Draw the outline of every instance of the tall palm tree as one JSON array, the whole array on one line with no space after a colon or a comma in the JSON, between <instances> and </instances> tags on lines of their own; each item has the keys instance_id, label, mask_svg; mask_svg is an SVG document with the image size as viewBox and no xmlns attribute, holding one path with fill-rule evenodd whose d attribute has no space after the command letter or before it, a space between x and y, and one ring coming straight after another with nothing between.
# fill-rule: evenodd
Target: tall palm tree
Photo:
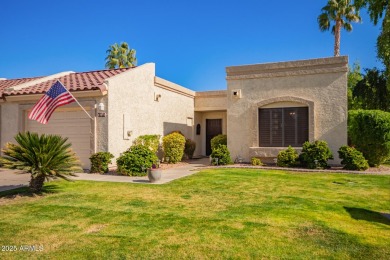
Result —
<instances>
[{"instance_id":1,"label":"tall palm tree","mask_svg":"<svg viewBox=\"0 0 390 260\"><path fill-rule=\"evenodd\" d=\"M108 47L110 48L106 51L107 54L105 67L110 69L119 68L124 68L136 66L137 58L136 60L135 54L136 56L136 52L134 49L130 49L129 46L126 42L123 42L119 45L116 43Z\"/></svg>"},{"instance_id":2,"label":"tall palm tree","mask_svg":"<svg viewBox=\"0 0 390 260\"><path fill-rule=\"evenodd\" d=\"M67 142L67 138L63 138L57 135L46 135L44 134L40 136L36 133L25 132L27 133L18 133L15 137L17 144L7 143L3 152L6 156L3 159L3 166L12 169L19 169L27 172L31 174L31 178L29 186L32 192L41 192L45 180L58 177L68 180L66 176L69 175L74 176L74 172L81 170L79 163L74 153L70 151L71 144Z\"/></svg>"},{"instance_id":3,"label":"tall palm tree","mask_svg":"<svg viewBox=\"0 0 390 260\"><path fill-rule=\"evenodd\" d=\"M355 8L351 2L351 0L328 0L327 5L322 8L322 13L318 17L318 23L321 31L326 31L330 29L331 23L335 23L332 27L332 32L335 36L334 51L334 56L340 56L340 38L341 28L343 28L348 32L352 31L352 27L351 22L360 22L361 18L358 11Z\"/></svg>"}]
</instances>

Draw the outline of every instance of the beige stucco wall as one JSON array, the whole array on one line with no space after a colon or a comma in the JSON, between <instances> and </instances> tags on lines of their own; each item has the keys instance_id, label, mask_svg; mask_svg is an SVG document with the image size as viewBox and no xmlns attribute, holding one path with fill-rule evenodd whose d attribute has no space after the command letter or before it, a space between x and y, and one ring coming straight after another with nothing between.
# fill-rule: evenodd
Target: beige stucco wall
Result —
<instances>
[{"instance_id":1,"label":"beige stucco wall","mask_svg":"<svg viewBox=\"0 0 390 260\"><path fill-rule=\"evenodd\" d=\"M221 90L219 91L212 91L196 92L195 97L195 111L223 111L227 109L227 91L225 90Z\"/></svg>"},{"instance_id":2,"label":"beige stucco wall","mask_svg":"<svg viewBox=\"0 0 390 260\"><path fill-rule=\"evenodd\" d=\"M227 121L228 146L233 158L240 155L248 162L252 156L265 157L274 157L281 150L286 148L258 148L258 108L265 106L281 107L293 103L299 103L309 107L309 140L323 140L327 141L336 159L329 163L338 164L339 162L337 151L340 146L347 143L347 65L348 61L347 57L338 57L336 58L329 58L299 61L264 64L230 67L226 68L227 74L228 96ZM241 98L237 98L232 95L233 90L241 90Z\"/></svg>"},{"instance_id":3,"label":"beige stucco wall","mask_svg":"<svg viewBox=\"0 0 390 260\"><path fill-rule=\"evenodd\" d=\"M194 105L194 100L193 92L170 82L155 77L155 65L152 63L148 63L111 78L107 81L108 89L108 118L108 150L116 157L130 147L132 143L138 136L148 134L158 134L162 136L167 134L175 130L179 130L187 137L193 139ZM157 95L162 96L155 102ZM127 132L131 132L131 136L127 136ZM187 123L191 124L189 127Z\"/></svg>"}]
</instances>

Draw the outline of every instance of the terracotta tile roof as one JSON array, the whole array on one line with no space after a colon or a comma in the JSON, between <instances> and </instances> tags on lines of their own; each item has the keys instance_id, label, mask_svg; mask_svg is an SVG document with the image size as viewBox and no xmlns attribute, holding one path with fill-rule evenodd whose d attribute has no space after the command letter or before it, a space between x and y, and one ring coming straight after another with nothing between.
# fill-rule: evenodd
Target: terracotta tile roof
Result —
<instances>
[{"instance_id":1,"label":"terracotta tile roof","mask_svg":"<svg viewBox=\"0 0 390 260\"><path fill-rule=\"evenodd\" d=\"M94 90L101 89L105 80L113 76L117 75L130 69L131 68L120 68L122 69L117 69L101 70L85 72L75 73L71 73L67 75L54 79L45 81L41 83L28 87L24 88L18 90L8 91L4 89L4 93L0 93L1 94L9 96L10 95L41 94L45 92L54 84L56 80L60 80L68 90L73 91Z\"/></svg>"},{"instance_id":2,"label":"terracotta tile roof","mask_svg":"<svg viewBox=\"0 0 390 260\"><path fill-rule=\"evenodd\" d=\"M33 77L31 78L26 78L12 79L0 80L0 95L1 95L3 91L7 88L11 87L28 82L38 79L43 78L41 77Z\"/></svg>"}]
</instances>

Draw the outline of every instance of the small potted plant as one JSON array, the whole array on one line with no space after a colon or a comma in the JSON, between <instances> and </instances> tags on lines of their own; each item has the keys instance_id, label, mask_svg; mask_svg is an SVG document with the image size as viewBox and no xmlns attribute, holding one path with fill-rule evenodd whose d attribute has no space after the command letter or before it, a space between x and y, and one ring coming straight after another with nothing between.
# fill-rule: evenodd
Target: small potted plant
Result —
<instances>
[{"instance_id":1,"label":"small potted plant","mask_svg":"<svg viewBox=\"0 0 390 260\"><path fill-rule=\"evenodd\" d=\"M155 162L157 163L153 163L152 168L148 169L148 178L151 183L153 183L159 181L161 178L161 171L162 171L159 167L159 162Z\"/></svg>"}]
</instances>

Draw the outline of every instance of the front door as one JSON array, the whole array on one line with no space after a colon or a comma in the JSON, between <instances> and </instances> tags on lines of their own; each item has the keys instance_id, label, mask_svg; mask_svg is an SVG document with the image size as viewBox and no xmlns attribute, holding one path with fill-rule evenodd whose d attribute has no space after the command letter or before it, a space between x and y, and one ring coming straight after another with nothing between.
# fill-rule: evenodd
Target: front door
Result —
<instances>
[{"instance_id":1,"label":"front door","mask_svg":"<svg viewBox=\"0 0 390 260\"><path fill-rule=\"evenodd\" d=\"M216 136L220 134L222 134L222 119L206 119L206 154L207 156L211 154L211 139Z\"/></svg>"}]
</instances>

